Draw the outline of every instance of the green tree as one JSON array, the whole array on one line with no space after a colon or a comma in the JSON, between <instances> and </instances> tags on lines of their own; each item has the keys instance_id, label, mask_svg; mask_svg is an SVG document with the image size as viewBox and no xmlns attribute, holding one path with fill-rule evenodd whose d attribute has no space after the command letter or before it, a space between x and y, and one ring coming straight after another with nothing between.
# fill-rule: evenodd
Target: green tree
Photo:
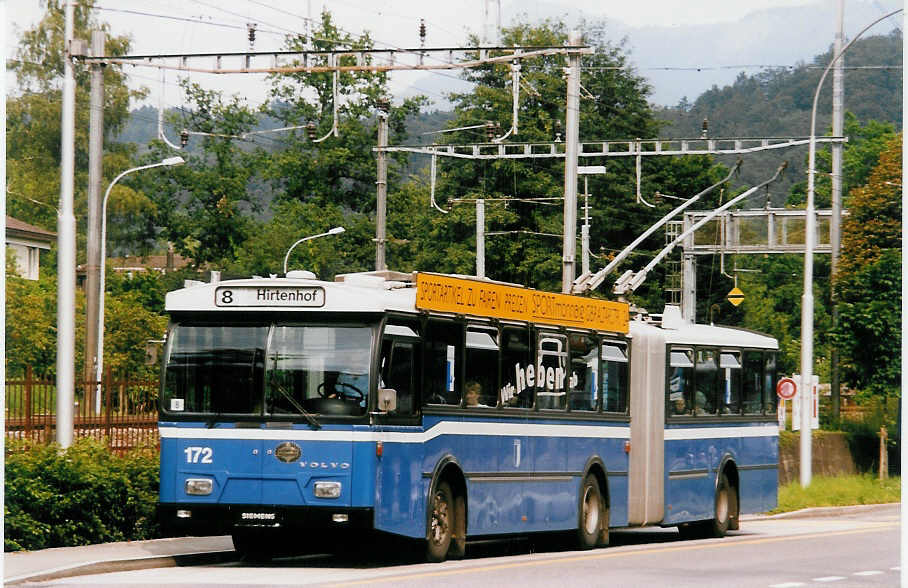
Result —
<instances>
[{"instance_id":1,"label":"green tree","mask_svg":"<svg viewBox=\"0 0 908 588\"><path fill-rule=\"evenodd\" d=\"M149 196L154 204L146 238L162 238L174 244L175 250L186 257L192 258L197 266L209 263L219 268L232 260L254 224L253 216L263 208L259 192L253 189L262 163L263 151L243 142L242 135L255 127L257 120L255 115L238 95L225 100L220 92L206 90L196 83L183 82L186 98L195 107L184 112L180 125L198 134L191 139L200 144L195 152L184 151L185 165L166 169L166 173L151 173L135 175L128 183ZM142 161L151 163L174 155L161 141L156 141Z\"/></svg>"},{"instance_id":2,"label":"green tree","mask_svg":"<svg viewBox=\"0 0 908 588\"><path fill-rule=\"evenodd\" d=\"M865 185L851 191L848 198L849 215L843 220L843 257L834 283L839 303L839 324L832 337L841 351L844 380L852 386L870 395L898 394L900 377L901 302L901 224L902 134L889 141Z\"/></svg>"},{"instance_id":3,"label":"green tree","mask_svg":"<svg viewBox=\"0 0 908 588\"><path fill-rule=\"evenodd\" d=\"M486 241L487 273L494 279L522 283L550 290L561 288L562 223L564 163L559 159L440 160L436 199L452 213L443 215L428 208L428 186L423 184L419 213L426 220L413 226L414 233L396 236L412 239L410 246L421 266L451 272L474 273L475 217L472 209L475 198L486 198L487 230L506 234L492 235ZM658 134L659 124L646 100L650 90L644 79L630 69L622 47L609 42L605 28L599 23L583 24L583 41L593 47L593 54L583 56L581 82L584 90L580 105L580 140L650 137ZM654 210L636 202L634 161L609 158L607 175L589 177L592 250L607 255L619 250L669 210L673 204L662 200ZM559 56L522 61L518 134L509 136L508 141L549 142L563 136L565 82L563 76L566 58ZM511 127L512 98L510 71L505 63L468 69L462 77L477 84L473 92L451 95L456 107L448 128L459 128L493 122L502 130ZM658 191L688 197L717 180L721 171L706 158L653 158L646 158L642 188L645 195ZM502 45L553 46L567 44L567 31L562 23L547 21L538 25L520 23L503 31ZM661 309L662 300L660 275L657 271L636 298ZM446 134L446 140L452 143L474 143L487 141L484 128ZM642 252L661 248L661 234L644 244ZM583 164L599 163L584 158Z\"/></svg>"},{"instance_id":4,"label":"green tree","mask_svg":"<svg viewBox=\"0 0 908 588\"><path fill-rule=\"evenodd\" d=\"M9 67L17 77L18 93L7 100L7 212L14 217L51 230L56 224L56 206L60 190L59 179L61 106L61 82L63 71L63 42L64 18L63 1L47 0L45 14L34 27L24 32L14 60L10 60ZM88 68L77 63L74 69L76 85L75 158L75 206L77 218L81 219L86 211L85 189L87 182L90 74ZM110 136L123 126L127 120L130 100L145 96L146 89L129 89L121 66L111 65L104 68L104 134ZM93 18L93 1L76 4L74 11L74 37L89 40L92 28L100 28L108 33L105 51L107 55L122 55L128 52L131 43L127 36L111 36L109 26ZM106 164L115 163L119 166L133 151L129 145L107 143L106 148Z\"/></svg>"},{"instance_id":5,"label":"green tree","mask_svg":"<svg viewBox=\"0 0 908 588\"><path fill-rule=\"evenodd\" d=\"M338 75L338 93L333 95L333 73L303 73L272 75L272 104L262 110L285 126L315 125L314 139L324 139L316 143L302 130L275 136L281 147L266 163L264 175L272 184L277 198L338 205L349 210L368 212L375 210L375 156L371 149L376 145L379 102L388 95L388 74L384 72L343 72ZM324 11L310 39L300 36L287 36L285 50L305 50L309 44L317 51L368 50L373 48L373 41L367 32L356 38L337 28L329 12ZM416 113L425 102L424 98L408 98L399 105L389 105L388 118L391 144L398 143L405 137L405 119ZM394 154L389 167L389 182L396 182L406 163L405 156ZM357 60L353 54L340 57L338 65L354 66ZM309 54L310 63L329 65L329 57ZM333 113L336 100L338 136L328 136L334 122ZM367 54L364 61L367 65L373 62Z\"/></svg>"}]
</instances>

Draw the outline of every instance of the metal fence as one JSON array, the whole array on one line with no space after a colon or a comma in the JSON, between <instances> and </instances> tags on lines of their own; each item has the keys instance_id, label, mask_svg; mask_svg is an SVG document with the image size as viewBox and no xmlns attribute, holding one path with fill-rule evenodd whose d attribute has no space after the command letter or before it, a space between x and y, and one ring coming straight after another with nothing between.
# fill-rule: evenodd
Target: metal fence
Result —
<instances>
[{"instance_id":1,"label":"metal fence","mask_svg":"<svg viewBox=\"0 0 908 588\"><path fill-rule=\"evenodd\" d=\"M159 445L157 417L158 380L115 378L109 370L102 381L87 381L79 383L74 393L73 438L91 438L107 443L112 451L120 453L139 448L157 449ZM54 380L35 376L28 367L23 378L7 378L5 394L5 433L8 440L19 439L48 443L56 440L57 385Z\"/></svg>"}]
</instances>

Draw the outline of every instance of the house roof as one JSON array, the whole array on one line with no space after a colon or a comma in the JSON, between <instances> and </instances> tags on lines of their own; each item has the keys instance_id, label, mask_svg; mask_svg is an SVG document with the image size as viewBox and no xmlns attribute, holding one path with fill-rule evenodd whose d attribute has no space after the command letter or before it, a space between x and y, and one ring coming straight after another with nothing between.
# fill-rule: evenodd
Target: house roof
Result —
<instances>
[{"instance_id":1,"label":"house roof","mask_svg":"<svg viewBox=\"0 0 908 588\"><path fill-rule=\"evenodd\" d=\"M7 215L6 218L6 232L7 238L12 237L24 237L48 243L52 243L56 241L56 233L41 228Z\"/></svg>"}]
</instances>

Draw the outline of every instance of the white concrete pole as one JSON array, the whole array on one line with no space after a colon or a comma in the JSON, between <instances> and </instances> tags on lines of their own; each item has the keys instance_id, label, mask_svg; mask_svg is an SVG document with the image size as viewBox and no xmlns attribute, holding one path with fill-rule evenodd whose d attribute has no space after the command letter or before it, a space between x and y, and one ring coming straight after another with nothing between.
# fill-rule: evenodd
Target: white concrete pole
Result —
<instances>
[{"instance_id":1,"label":"white concrete pole","mask_svg":"<svg viewBox=\"0 0 908 588\"><path fill-rule=\"evenodd\" d=\"M57 277L58 281L57 319L56 404L56 441L63 448L69 447L73 441L74 377L75 302L76 224L74 214L74 141L75 109L75 83L70 48L73 39L74 9L72 1L67 0L65 4L64 45L64 75L62 93L61 134L61 173L60 199L58 209Z\"/></svg>"},{"instance_id":2,"label":"white concrete pole","mask_svg":"<svg viewBox=\"0 0 908 588\"><path fill-rule=\"evenodd\" d=\"M831 264L831 275L836 276L841 246L842 173L843 161L843 144L834 142L831 147L832 160L831 177L831 198L832 214L830 224ZM835 64L833 72L833 135L838 137L844 135L843 122L843 110L844 92L843 75L844 57L839 57ZM833 345L830 355L832 416L836 421L839 416L840 399L839 360L837 347ZM837 24L834 43L834 57L841 53L844 41L844 0L839 0ZM838 312L834 288L832 294L832 312L833 328L838 324Z\"/></svg>"},{"instance_id":3,"label":"white concrete pole","mask_svg":"<svg viewBox=\"0 0 908 588\"><path fill-rule=\"evenodd\" d=\"M387 179L387 153L384 149L388 144L388 112L380 109L378 113L378 145L379 149L377 153L377 196L376 219L376 254L375 269L378 271L387 269L385 248L386 240Z\"/></svg>"},{"instance_id":4,"label":"white concrete pole","mask_svg":"<svg viewBox=\"0 0 908 588\"><path fill-rule=\"evenodd\" d=\"M88 213L86 247L86 277L85 288L86 310L86 327L97 324L99 295L100 233L100 214L103 150L103 127L104 105L103 66L99 64L93 64L91 75L89 146ZM97 329L85 328L84 378L86 382L92 379L96 373L97 351ZM91 53L95 57L104 55L106 34L100 30L93 30L92 35ZM100 413L101 395L93 391L100 391L100 387L86 386L86 402L89 402L90 395L87 390L92 390L95 397L91 403L96 414Z\"/></svg>"},{"instance_id":5,"label":"white concrete pole","mask_svg":"<svg viewBox=\"0 0 908 588\"><path fill-rule=\"evenodd\" d=\"M568 54L566 116L565 127L565 163L563 231L563 262L562 293L571 293L575 273L577 197L577 174L579 139L579 97L580 75L580 50ZM580 34L577 30L570 32L568 44L574 46L579 46L581 42Z\"/></svg>"},{"instance_id":6,"label":"white concrete pole","mask_svg":"<svg viewBox=\"0 0 908 588\"><path fill-rule=\"evenodd\" d=\"M485 224L484 199L476 199L476 277L485 278L485 242L484 238L485 232Z\"/></svg>"}]
</instances>

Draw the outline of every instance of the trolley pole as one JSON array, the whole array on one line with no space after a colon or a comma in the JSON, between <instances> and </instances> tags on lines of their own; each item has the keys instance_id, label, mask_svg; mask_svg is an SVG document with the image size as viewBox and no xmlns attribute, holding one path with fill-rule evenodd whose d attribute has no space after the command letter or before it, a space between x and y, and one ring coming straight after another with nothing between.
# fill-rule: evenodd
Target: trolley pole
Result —
<instances>
[{"instance_id":1,"label":"trolley pole","mask_svg":"<svg viewBox=\"0 0 908 588\"><path fill-rule=\"evenodd\" d=\"M565 125L565 163L563 231L563 262L562 293L571 293L575 273L577 200L577 176L579 137L579 97L580 75L580 49L568 53L566 118ZM570 32L568 44L572 46L579 46L581 42L580 34L577 30Z\"/></svg>"}]
</instances>

